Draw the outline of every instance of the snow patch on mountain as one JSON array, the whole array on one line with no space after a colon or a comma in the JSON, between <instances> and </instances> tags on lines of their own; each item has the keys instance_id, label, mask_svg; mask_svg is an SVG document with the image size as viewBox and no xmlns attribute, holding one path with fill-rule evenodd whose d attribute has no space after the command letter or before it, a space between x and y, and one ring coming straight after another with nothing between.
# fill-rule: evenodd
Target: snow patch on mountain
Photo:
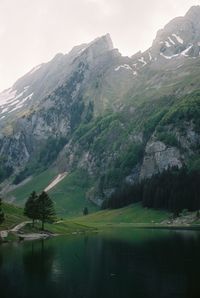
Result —
<instances>
[{"instance_id":1,"label":"snow patch on mountain","mask_svg":"<svg viewBox=\"0 0 200 298\"><path fill-rule=\"evenodd\" d=\"M0 94L0 106L4 105L5 104L9 101L15 98L16 92L17 92L16 90L12 90L12 88L11 88L9 89L8 89L4 91L1 93Z\"/></svg>"},{"instance_id":2,"label":"snow patch on mountain","mask_svg":"<svg viewBox=\"0 0 200 298\"><path fill-rule=\"evenodd\" d=\"M14 108L8 111L8 113L10 113L16 110L21 108L23 105L21 104L19 105L18 105Z\"/></svg>"},{"instance_id":3,"label":"snow patch on mountain","mask_svg":"<svg viewBox=\"0 0 200 298\"><path fill-rule=\"evenodd\" d=\"M9 107L15 105L19 103L21 101L18 99L16 100L15 100L8 104Z\"/></svg>"},{"instance_id":4,"label":"snow patch on mountain","mask_svg":"<svg viewBox=\"0 0 200 298\"><path fill-rule=\"evenodd\" d=\"M13 105L15 101L23 96L26 91L27 93L27 89L28 90L30 86L25 86L27 87L24 87L22 92L20 92L16 97L17 91L18 90L12 90L12 88L6 90L1 93L0 94L0 108L5 108L5 106L9 105Z\"/></svg>"},{"instance_id":5,"label":"snow patch on mountain","mask_svg":"<svg viewBox=\"0 0 200 298\"><path fill-rule=\"evenodd\" d=\"M24 91L22 92L16 97L13 99L12 97L12 101L6 102L8 103L1 106L0 105L0 109L1 107L2 109L0 113L0 115L7 113L10 113L18 109L23 107L23 106L26 101L31 99L34 93L32 93L25 97L21 99L20 99L24 93Z\"/></svg>"},{"instance_id":6,"label":"snow patch on mountain","mask_svg":"<svg viewBox=\"0 0 200 298\"><path fill-rule=\"evenodd\" d=\"M168 39L174 46L175 44L175 42L170 38L172 37L168 37Z\"/></svg>"},{"instance_id":7,"label":"snow patch on mountain","mask_svg":"<svg viewBox=\"0 0 200 298\"><path fill-rule=\"evenodd\" d=\"M190 44L187 48L180 53L179 54L175 54L170 56L165 55L164 53L160 52L160 56L162 56L164 58L169 60L180 56L189 57L189 54L188 53L193 46L193 44Z\"/></svg>"},{"instance_id":8,"label":"snow patch on mountain","mask_svg":"<svg viewBox=\"0 0 200 298\"><path fill-rule=\"evenodd\" d=\"M149 56L149 60L152 61L153 58L152 57L151 52L148 52Z\"/></svg>"},{"instance_id":9,"label":"snow patch on mountain","mask_svg":"<svg viewBox=\"0 0 200 298\"><path fill-rule=\"evenodd\" d=\"M181 53L182 56L188 57L189 56L188 53L193 46L193 44L190 45L182 52Z\"/></svg>"},{"instance_id":10,"label":"snow patch on mountain","mask_svg":"<svg viewBox=\"0 0 200 298\"><path fill-rule=\"evenodd\" d=\"M30 86L26 86L25 88L24 86L24 91L27 91L28 90Z\"/></svg>"},{"instance_id":11,"label":"snow patch on mountain","mask_svg":"<svg viewBox=\"0 0 200 298\"><path fill-rule=\"evenodd\" d=\"M87 47L85 47L79 51L78 54L79 55L87 49Z\"/></svg>"},{"instance_id":12,"label":"snow patch on mountain","mask_svg":"<svg viewBox=\"0 0 200 298\"><path fill-rule=\"evenodd\" d=\"M179 43L183 44L184 42L182 38L174 33L171 35L174 36Z\"/></svg>"},{"instance_id":13,"label":"snow patch on mountain","mask_svg":"<svg viewBox=\"0 0 200 298\"><path fill-rule=\"evenodd\" d=\"M29 94L27 97L26 97L19 102L22 103L23 103L29 99L31 99L34 93Z\"/></svg>"},{"instance_id":14,"label":"snow patch on mountain","mask_svg":"<svg viewBox=\"0 0 200 298\"><path fill-rule=\"evenodd\" d=\"M165 41L166 48L167 46L168 48L172 46L171 45L168 41Z\"/></svg>"},{"instance_id":15,"label":"snow patch on mountain","mask_svg":"<svg viewBox=\"0 0 200 298\"><path fill-rule=\"evenodd\" d=\"M120 70L121 69L125 69L131 71L132 71L132 72L134 76L137 75L137 72L132 69L130 65L126 64L122 65L120 65L117 67L115 69L116 72Z\"/></svg>"},{"instance_id":16,"label":"snow patch on mountain","mask_svg":"<svg viewBox=\"0 0 200 298\"><path fill-rule=\"evenodd\" d=\"M8 108L4 108L1 113L2 114L6 112L7 112Z\"/></svg>"},{"instance_id":17,"label":"snow patch on mountain","mask_svg":"<svg viewBox=\"0 0 200 298\"><path fill-rule=\"evenodd\" d=\"M145 57L142 57L137 60L143 64L143 66L147 65L147 63L144 58Z\"/></svg>"},{"instance_id":18,"label":"snow patch on mountain","mask_svg":"<svg viewBox=\"0 0 200 298\"><path fill-rule=\"evenodd\" d=\"M124 68L128 70L132 70L132 68L127 64L123 64L125 65L121 65L115 68L115 71L117 71L121 69L122 68Z\"/></svg>"},{"instance_id":19,"label":"snow patch on mountain","mask_svg":"<svg viewBox=\"0 0 200 298\"><path fill-rule=\"evenodd\" d=\"M179 54L171 55L173 56L168 56L164 55L161 51L160 55L164 58L169 60L179 56Z\"/></svg>"}]
</instances>

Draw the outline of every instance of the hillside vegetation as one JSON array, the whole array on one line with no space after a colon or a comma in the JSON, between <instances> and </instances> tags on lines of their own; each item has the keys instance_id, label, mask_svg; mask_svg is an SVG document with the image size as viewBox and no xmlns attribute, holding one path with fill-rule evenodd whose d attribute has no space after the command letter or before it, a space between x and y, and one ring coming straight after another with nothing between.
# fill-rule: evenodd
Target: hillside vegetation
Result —
<instances>
[{"instance_id":1,"label":"hillside vegetation","mask_svg":"<svg viewBox=\"0 0 200 298\"><path fill-rule=\"evenodd\" d=\"M21 223L21 222L29 220L23 214L23 209L10 204L8 204L4 202L2 205L2 208L4 212L5 216L5 220L0 226L0 230L3 230L10 229L16 225Z\"/></svg>"},{"instance_id":2,"label":"hillside vegetation","mask_svg":"<svg viewBox=\"0 0 200 298\"><path fill-rule=\"evenodd\" d=\"M165 220L169 218L170 214L169 212L164 211L160 210L156 210L147 208L143 208L141 204L140 203L136 203L125 207L113 210L107 210L99 211L93 214L88 215L84 217L81 217L73 219L74 222L86 224L87 225L96 226L103 225L101 226L112 224L110 225L131 224L149 224L160 223Z\"/></svg>"},{"instance_id":3,"label":"hillside vegetation","mask_svg":"<svg viewBox=\"0 0 200 298\"><path fill-rule=\"evenodd\" d=\"M55 207L56 211L58 217L71 217L78 216L82 215L83 208L87 206L90 213L99 209L92 203L86 199L86 193L89 188L91 181L86 173L85 175L79 172L75 172L66 177L54 187L48 191L49 194L55 203ZM38 193L42 192L56 176L55 171L53 170L48 170L38 175L33 177L30 181L18 188L11 192L8 196L15 196L15 204L22 207L30 194L34 190Z\"/></svg>"}]
</instances>

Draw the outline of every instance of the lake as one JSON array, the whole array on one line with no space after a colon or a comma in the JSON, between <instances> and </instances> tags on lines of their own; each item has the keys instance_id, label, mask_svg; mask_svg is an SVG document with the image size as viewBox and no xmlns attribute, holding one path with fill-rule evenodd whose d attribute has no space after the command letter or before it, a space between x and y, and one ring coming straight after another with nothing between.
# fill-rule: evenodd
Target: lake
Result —
<instances>
[{"instance_id":1,"label":"lake","mask_svg":"<svg viewBox=\"0 0 200 298\"><path fill-rule=\"evenodd\" d=\"M0 246L0 297L31 298L59 297L74 298L136 298L171 298L200 297L200 232L196 231L144 229L131 229L124 228L111 230L97 234L82 236L58 237L43 241L5 244Z\"/></svg>"}]
</instances>

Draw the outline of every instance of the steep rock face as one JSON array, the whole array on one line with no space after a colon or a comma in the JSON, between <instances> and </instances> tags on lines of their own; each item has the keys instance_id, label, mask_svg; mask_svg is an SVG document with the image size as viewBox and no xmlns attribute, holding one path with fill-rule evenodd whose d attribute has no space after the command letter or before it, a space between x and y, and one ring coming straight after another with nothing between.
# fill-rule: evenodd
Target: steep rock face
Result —
<instances>
[{"instance_id":1,"label":"steep rock face","mask_svg":"<svg viewBox=\"0 0 200 298\"><path fill-rule=\"evenodd\" d=\"M174 147L168 147L163 143L159 141L149 141L146 147L145 154L145 155L141 169L140 176L140 180L142 180L146 178L149 178L155 174L160 173L161 173L165 170L172 167L176 167L181 168L182 166L181 155L178 149Z\"/></svg>"},{"instance_id":2,"label":"steep rock face","mask_svg":"<svg viewBox=\"0 0 200 298\"><path fill-rule=\"evenodd\" d=\"M28 148L26 136L19 132L15 134L13 138L7 138L5 137L1 140L0 147L1 148L0 153L1 157L2 157L6 156L5 163L6 166L13 168L18 167L22 165L25 165L27 161L28 161L30 156Z\"/></svg>"}]
</instances>

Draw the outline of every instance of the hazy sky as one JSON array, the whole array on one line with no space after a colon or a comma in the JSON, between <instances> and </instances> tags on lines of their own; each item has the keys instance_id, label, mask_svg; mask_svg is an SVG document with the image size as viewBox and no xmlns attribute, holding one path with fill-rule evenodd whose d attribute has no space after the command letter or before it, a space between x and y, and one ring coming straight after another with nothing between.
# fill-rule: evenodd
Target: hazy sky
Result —
<instances>
[{"instance_id":1,"label":"hazy sky","mask_svg":"<svg viewBox=\"0 0 200 298\"><path fill-rule=\"evenodd\" d=\"M177 16L184 15L191 6L200 4L200 0L168 0L164 1L158 0L0 0L0 90L7 88L17 79L36 65L49 60L58 52L66 53L74 46L91 40L106 33L110 33L115 47L119 49L122 54L127 55L131 55L140 50L144 50L150 46L156 34L157 30L163 27L168 21Z\"/></svg>"}]
</instances>

